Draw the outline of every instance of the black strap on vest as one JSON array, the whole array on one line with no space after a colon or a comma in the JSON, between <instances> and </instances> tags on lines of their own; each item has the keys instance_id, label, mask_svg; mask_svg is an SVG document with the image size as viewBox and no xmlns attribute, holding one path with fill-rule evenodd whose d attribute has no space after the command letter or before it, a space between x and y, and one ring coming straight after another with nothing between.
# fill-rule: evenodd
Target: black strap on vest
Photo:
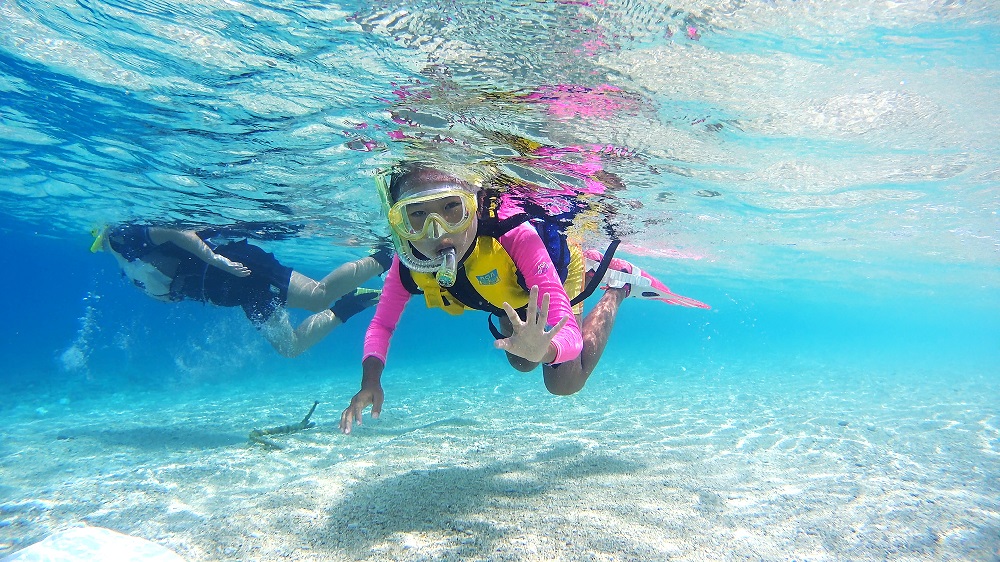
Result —
<instances>
[{"instance_id":1,"label":"black strap on vest","mask_svg":"<svg viewBox=\"0 0 1000 562\"><path fill-rule=\"evenodd\" d=\"M620 240L614 239L607 249L595 273L584 289L584 290L570 301L570 305L574 306L592 295L600 284L610 265L610 262L620 244ZM501 308L498 312L491 312L487 319L489 328L494 337L498 340L506 338L494 324L492 318L495 315L500 318L500 312L506 313ZM524 309L518 309L519 312Z\"/></svg>"},{"instance_id":2,"label":"black strap on vest","mask_svg":"<svg viewBox=\"0 0 1000 562\"><path fill-rule=\"evenodd\" d=\"M473 287L464 270L464 265L459 265L455 283L447 292L459 302L467 307L488 312L488 326L495 339L504 339L505 337L493 323L492 317L506 314L505 310L490 303ZM531 216L526 213L520 213L502 220L482 218L479 224L479 235L497 238L524 222L531 220ZM581 293L570 301L570 305L574 306L590 297L600 284L621 241L615 238L608 247L594 275ZM399 269L400 281L410 294L416 295L424 293L413 280L411 270L401 263ZM450 304L443 295L446 306ZM524 311L523 307L519 311Z\"/></svg>"},{"instance_id":3,"label":"black strap on vest","mask_svg":"<svg viewBox=\"0 0 1000 562\"><path fill-rule=\"evenodd\" d=\"M460 263L456 273L456 280L453 286L447 288L447 293L456 301L467 307L488 312L492 314L500 314L504 312L502 308L498 308L486 300L473 286L466 273L464 264ZM399 269L399 277L404 288L412 295L424 294L412 276L412 271L400 262ZM441 295L446 306L451 304L447 296ZM474 249L470 248L469 253Z\"/></svg>"},{"instance_id":4,"label":"black strap on vest","mask_svg":"<svg viewBox=\"0 0 1000 562\"><path fill-rule=\"evenodd\" d=\"M477 236L487 236L495 238L499 238L514 228L525 222L531 221L532 217L527 213L519 213L504 219L500 219L492 217L480 217Z\"/></svg>"},{"instance_id":5,"label":"black strap on vest","mask_svg":"<svg viewBox=\"0 0 1000 562\"><path fill-rule=\"evenodd\" d=\"M610 265L610 262L620 244L620 240L614 239L609 245L603 256L601 261L594 275L581 293L571 300L571 305L577 304L592 295L603 279Z\"/></svg>"},{"instance_id":6,"label":"black strap on vest","mask_svg":"<svg viewBox=\"0 0 1000 562\"><path fill-rule=\"evenodd\" d=\"M405 289L412 295L419 295L423 293L413 279L411 270L400 262L398 270L401 282Z\"/></svg>"}]
</instances>

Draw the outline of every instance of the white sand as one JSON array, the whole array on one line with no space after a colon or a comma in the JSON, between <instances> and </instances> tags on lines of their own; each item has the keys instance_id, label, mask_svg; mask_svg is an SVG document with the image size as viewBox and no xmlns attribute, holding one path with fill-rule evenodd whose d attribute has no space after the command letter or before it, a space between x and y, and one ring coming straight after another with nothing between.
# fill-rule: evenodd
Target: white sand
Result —
<instances>
[{"instance_id":1,"label":"white sand","mask_svg":"<svg viewBox=\"0 0 1000 562\"><path fill-rule=\"evenodd\" d=\"M33 404L20 397L16 408L0 411L0 557L73 523L84 522L152 540L190 560L884 560L1000 560L1000 383L972 374L956 385L918 372L904 375L826 371L824 366L799 366L780 375L756 365L695 374L672 367L608 363L582 394L567 399L547 396L536 376L505 372L447 389L432 368L388 387L384 418L344 437L335 429L340 412L355 388L343 378L317 373L316 381L251 391L221 388L112 396L105 399ZM315 415L319 428L276 439L288 448L270 452L246 442L249 429L297 422L316 398L322 402Z\"/></svg>"}]
</instances>

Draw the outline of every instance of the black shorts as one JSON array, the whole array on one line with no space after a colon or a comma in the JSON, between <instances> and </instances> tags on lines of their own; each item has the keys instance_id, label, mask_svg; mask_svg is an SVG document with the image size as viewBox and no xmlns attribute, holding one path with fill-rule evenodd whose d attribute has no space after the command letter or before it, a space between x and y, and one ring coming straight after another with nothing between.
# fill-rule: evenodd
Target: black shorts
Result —
<instances>
[{"instance_id":1,"label":"black shorts","mask_svg":"<svg viewBox=\"0 0 1000 562\"><path fill-rule=\"evenodd\" d=\"M272 254L243 240L216 247L215 252L235 262L240 262L252 271L248 277L238 277L200 261L191 264L196 270L179 272L171 289L187 298L227 307L241 306L249 320L258 325L267 321L275 311L286 304L292 268L284 266Z\"/></svg>"}]
</instances>

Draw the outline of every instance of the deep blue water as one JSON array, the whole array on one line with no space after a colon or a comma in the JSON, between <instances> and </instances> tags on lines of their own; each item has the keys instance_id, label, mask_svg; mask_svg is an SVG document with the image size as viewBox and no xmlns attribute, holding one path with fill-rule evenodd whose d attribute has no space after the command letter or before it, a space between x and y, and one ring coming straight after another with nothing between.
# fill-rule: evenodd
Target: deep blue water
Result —
<instances>
[{"instance_id":1,"label":"deep blue water","mask_svg":"<svg viewBox=\"0 0 1000 562\"><path fill-rule=\"evenodd\" d=\"M123 382L151 390L170 385L235 382L249 375L267 377L273 372L329 372L329 377L357 377L363 331L371 312L362 313L304 356L291 360L278 357L247 323L239 309L222 309L192 302L165 304L146 298L123 278L109 256L88 253L86 235L70 239L44 236L19 221L8 221L5 256L13 274L5 276L3 290L11 297L6 307L2 351L5 384L13 388L29 387L41 392L67 385L77 392L102 392ZM939 286L922 293L885 293L876 288L843 290L831 284L787 281L754 284L753 280L716 280L696 273L697 262L678 275L669 271L675 261L646 259L654 272L682 294L693 295L713 305L709 312L629 299L621 310L607 356L649 362L660 356L671 363L681 360L690 368L712 371L731 363L811 359L818 363L898 370L915 369L945 377L961 378L963 373L992 374L1000 358L1000 318L995 291ZM430 310L416 300L409 305L392 351L402 362L419 361L421 356L457 355L474 364L493 352L483 314L468 313L456 319ZM83 358L64 354L76 346ZM425 338L438 329L442 337Z\"/></svg>"}]
</instances>

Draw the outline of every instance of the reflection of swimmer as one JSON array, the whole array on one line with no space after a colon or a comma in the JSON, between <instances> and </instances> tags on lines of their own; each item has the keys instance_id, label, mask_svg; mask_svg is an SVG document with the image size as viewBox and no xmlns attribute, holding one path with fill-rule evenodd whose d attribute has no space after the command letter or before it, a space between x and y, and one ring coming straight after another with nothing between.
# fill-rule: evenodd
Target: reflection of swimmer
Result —
<instances>
[{"instance_id":1,"label":"reflection of swimmer","mask_svg":"<svg viewBox=\"0 0 1000 562\"><path fill-rule=\"evenodd\" d=\"M384 397L380 382L391 336L411 294L423 294L427 305L458 315L468 308L496 313L501 319L496 347L505 351L512 366L526 373L544 362L543 375L546 388L554 394L573 394L582 388L601 357L622 301L629 296L655 299L679 305L705 307L702 303L671 293L665 286L622 259L607 259L595 250L582 251L578 246L564 246L562 268L558 267L538 230L521 214L501 200L490 200L486 192L471 183L433 168L411 165L396 173L381 189L398 254L387 275L381 300L365 337L362 386L342 415L340 428L346 433L361 420L363 410L371 404L373 418L380 414ZM582 316L582 303L571 300L604 282L606 292L584 320Z\"/></svg>"},{"instance_id":2,"label":"reflection of swimmer","mask_svg":"<svg viewBox=\"0 0 1000 562\"><path fill-rule=\"evenodd\" d=\"M148 295L159 300L173 302L189 299L228 307L239 306L280 354L292 358L308 349L353 315L378 301L379 291L357 288L364 282L383 273L391 263L389 251L384 249L371 256L341 265L318 282L283 265L271 254L243 240L214 247L208 236L192 230L182 230L127 224L99 230L91 251L107 250L116 258L125 276ZM296 329L291 326L286 308L304 309L316 313L306 318Z\"/></svg>"}]
</instances>

